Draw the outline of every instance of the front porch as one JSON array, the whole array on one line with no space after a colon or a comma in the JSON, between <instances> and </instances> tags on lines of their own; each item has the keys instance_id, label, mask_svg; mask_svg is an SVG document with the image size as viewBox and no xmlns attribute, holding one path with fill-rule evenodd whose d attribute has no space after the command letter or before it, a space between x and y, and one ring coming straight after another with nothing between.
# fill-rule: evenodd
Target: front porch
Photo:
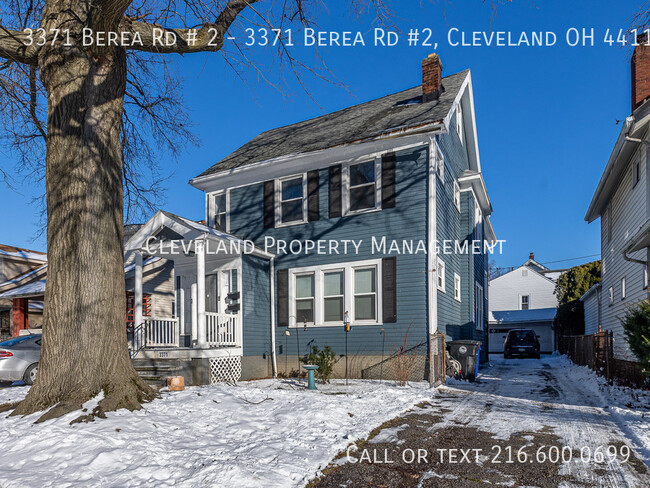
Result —
<instances>
[{"instance_id":1,"label":"front porch","mask_svg":"<svg viewBox=\"0 0 650 488\"><path fill-rule=\"evenodd\" d=\"M252 254L269 260L272 256L231 235L175 215L160 211L127 242L125 248L127 263L127 288L132 290L132 316L128 317L128 340L132 359L139 361L189 361L209 371L210 382L223 370L227 370L226 379L239 379L237 371L241 372L241 358L243 354L242 273L243 253ZM171 307L157 305L155 301L163 299L153 291L150 278L143 279L143 271L149 262L157 259L173 263L172 271L166 281L173 292Z\"/></svg>"}]
</instances>

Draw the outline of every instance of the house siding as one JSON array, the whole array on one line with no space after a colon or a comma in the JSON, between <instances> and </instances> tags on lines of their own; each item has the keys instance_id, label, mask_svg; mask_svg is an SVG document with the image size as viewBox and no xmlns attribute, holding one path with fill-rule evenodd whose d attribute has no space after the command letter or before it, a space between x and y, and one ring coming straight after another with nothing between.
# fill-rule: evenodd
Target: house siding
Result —
<instances>
[{"instance_id":1,"label":"house siding","mask_svg":"<svg viewBox=\"0 0 650 488\"><path fill-rule=\"evenodd\" d=\"M588 335L595 334L598 330L600 321L599 318L599 306L601 289L596 289L585 299L583 300L585 325L585 334Z\"/></svg>"},{"instance_id":2,"label":"house siding","mask_svg":"<svg viewBox=\"0 0 650 488\"><path fill-rule=\"evenodd\" d=\"M555 308L558 304L556 295L554 294L555 283L527 266L522 266L490 281L489 300L491 311L520 310L520 299L522 295L529 295L529 309Z\"/></svg>"},{"instance_id":3,"label":"house siding","mask_svg":"<svg viewBox=\"0 0 650 488\"><path fill-rule=\"evenodd\" d=\"M648 218L646 198L648 198L647 178L646 149L644 144L640 144L638 149L630 161L609 203L609 209L601 220L602 284L601 292L602 302L601 308L603 328L613 332L615 357L634 361L636 358L632 353L625 339L622 325L620 319L625 313L626 308L639 301L647 298L648 294L644 286L644 272L643 265L624 260L622 251L630 237ZM641 180L633 187L633 169L636 161L640 162ZM621 280L624 276L626 280L626 299L621 298ZM644 250L631 254L633 258L643 260L647 258ZM614 290L614 301L610 304L609 293L610 286ZM611 239L608 239L608 219L611 219Z\"/></svg>"},{"instance_id":4,"label":"house siding","mask_svg":"<svg viewBox=\"0 0 650 488\"><path fill-rule=\"evenodd\" d=\"M395 207L358 215L329 218L329 202L328 167L319 170L320 184L319 196L320 220L292 226L268 229L263 229L263 183L230 190L231 232L243 238L255 241L258 246L264 247L264 237L269 236L279 240L338 240L349 239L362 240L358 254L325 254L277 255L275 265L277 270L383 258L390 254L372 253L371 241L373 236L379 239L384 236L389 240L426 240L426 185L429 154L427 145L396 153ZM397 257L397 322L371 326L355 326L348 335L348 355L379 355L392 352L405 341L409 347L425 342L427 337L426 253L392 255ZM345 349L345 334L341 326L317 326L290 328L290 337L285 336L286 327L278 327L276 340L283 353L278 356L279 363L283 360L282 354L296 355L300 346L300 354L305 354L314 344L321 348L328 344L338 354L343 354ZM260 345L247 349L246 353L261 354ZM386 335L385 343L380 330L383 326Z\"/></svg>"},{"instance_id":5,"label":"house siding","mask_svg":"<svg viewBox=\"0 0 650 488\"><path fill-rule=\"evenodd\" d=\"M172 305L174 298L174 262L165 260L162 264L158 263L144 267L143 272L143 294L150 294L152 302L151 305L151 316L157 318L167 318L172 317ZM125 286L127 291L134 291L134 278L131 276L125 280Z\"/></svg>"}]
</instances>

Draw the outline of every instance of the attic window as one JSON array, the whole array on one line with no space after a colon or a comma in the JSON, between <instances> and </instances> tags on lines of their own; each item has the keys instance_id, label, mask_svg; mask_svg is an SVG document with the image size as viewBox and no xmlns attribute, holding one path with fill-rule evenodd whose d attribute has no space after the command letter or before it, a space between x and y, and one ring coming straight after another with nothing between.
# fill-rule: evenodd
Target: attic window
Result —
<instances>
[{"instance_id":1,"label":"attic window","mask_svg":"<svg viewBox=\"0 0 650 488\"><path fill-rule=\"evenodd\" d=\"M463 123L462 106L460 102L457 107L456 114L456 130L461 143L462 145L463 141Z\"/></svg>"}]
</instances>

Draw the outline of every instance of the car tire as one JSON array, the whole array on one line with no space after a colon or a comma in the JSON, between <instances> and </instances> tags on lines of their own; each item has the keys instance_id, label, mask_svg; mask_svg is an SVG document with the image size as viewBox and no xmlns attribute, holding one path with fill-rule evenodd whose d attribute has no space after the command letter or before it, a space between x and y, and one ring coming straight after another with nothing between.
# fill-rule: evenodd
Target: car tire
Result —
<instances>
[{"instance_id":1,"label":"car tire","mask_svg":"<svg viewBox=\"0 0 650 488\"><path fill-rule=\"evenodd\" d=\"M504 353L504 359L510 359L510 356L509 355Z\"/></svg>"},{"instance_id":2,"label":"car tire","mask_svg":"<svg viewBox=\"0 0 650 488\"><path fill-rule=\"evenodd\" d=\"M28 367L24 374L23 381L24 381L26 385L33 385L34 380L35 380L38 368L38 363L34 363Z\"/></svg>"}]
</instances>

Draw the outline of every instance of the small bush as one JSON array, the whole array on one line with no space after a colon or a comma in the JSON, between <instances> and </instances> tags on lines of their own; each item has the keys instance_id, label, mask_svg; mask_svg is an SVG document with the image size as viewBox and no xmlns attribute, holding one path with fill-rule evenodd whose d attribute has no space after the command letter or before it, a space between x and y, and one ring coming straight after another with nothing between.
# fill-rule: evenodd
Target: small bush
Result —
<instances>
[{"instance_id":1,"label":"small bush","mask_svg":"<svg viewBox=\"0 0 650 488\"><path fill-rule=\"evenodd\" d=\"M317 365L319 368L314 372L316 377L324 384L328 383L332 374L334 365L337 361L336 356L330 347L326 345L322 352L315 344L312 348L312 352L301 359L302 363L310 365Z\"/></svg>"},{"instance_id":2,"label":"small bush","mask_svg":"<svg viewBox=\"0 0 650 488\"><path fill-rule=\"evenodd\" d=\"M627 341L632 351L641 363L645 374L650 377L650 303L643 301L638 304L629 308L622 320L622 323Z\"/></svg>"}]
</instances>

